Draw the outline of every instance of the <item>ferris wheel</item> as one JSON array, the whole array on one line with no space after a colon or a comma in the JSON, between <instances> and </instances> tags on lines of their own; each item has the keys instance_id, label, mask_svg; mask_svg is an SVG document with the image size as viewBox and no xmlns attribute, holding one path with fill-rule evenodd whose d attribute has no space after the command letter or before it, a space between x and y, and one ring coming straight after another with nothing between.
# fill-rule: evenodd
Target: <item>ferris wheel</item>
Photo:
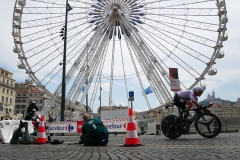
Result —
<instances>
[{"instance_id":1,"label":"ferris wheel","mask_svg":"<svg viewBox=\"0 0 240 160\"><path fill-rule=\"evenodd\" d=\"M223 44L228 38L226 24L228 20L225 0L102 0L69 0L67 5L65 0L16 0L13 13L13 28L12 33L14 40L14 46L13 50L19 57L18 69L25 69L29 76L26 80L27 83L35 83L51 97L43 110L47 113L61 95L62 84L61 79L63 67L64 39L66 39L66 100L68 106L77 110L77 106L85 103L86 96L92 109L98 102L99 95L104 89L106 105L112 106L116 103L115 97L120 97L128 104L128 92L136 87L138 92L134 94L141 94L146 106L150 109L170 102L173 95L170 90L170 78L168 68L178 68L181 89L190 89L196 85L201 85L206 75L214 75L218 72L214 66L216 59L224 58ZM152 102L146 94L142 94L148 86L154 89L154 97L158 105L150 103ZM65 24L66 12L68 13L67 26ZM63 35L66 31L67 37Z\"/></svg>"}]
</instances>

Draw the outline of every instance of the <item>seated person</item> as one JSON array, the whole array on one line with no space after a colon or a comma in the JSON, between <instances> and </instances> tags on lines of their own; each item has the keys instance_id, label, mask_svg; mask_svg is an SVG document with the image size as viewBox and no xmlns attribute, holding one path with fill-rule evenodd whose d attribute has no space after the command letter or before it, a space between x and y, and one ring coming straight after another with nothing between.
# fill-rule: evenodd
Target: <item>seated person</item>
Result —
<instances>
[{"instance_id":1,"label":"seated person","mask_svg":"<svg viewBox=\"0 0 240 160\"><path fill-rule=\"evenodd\" d=\"M103 123L99 118L90 118L90 115L86 114L84 114L83 117L83 119L85 123L82 127L82 134L80 138L84 145L86 146L90 145L91 146L103 146L107 145L109 136L108 131L106 127Z\"/></svg>"}]
</instances>

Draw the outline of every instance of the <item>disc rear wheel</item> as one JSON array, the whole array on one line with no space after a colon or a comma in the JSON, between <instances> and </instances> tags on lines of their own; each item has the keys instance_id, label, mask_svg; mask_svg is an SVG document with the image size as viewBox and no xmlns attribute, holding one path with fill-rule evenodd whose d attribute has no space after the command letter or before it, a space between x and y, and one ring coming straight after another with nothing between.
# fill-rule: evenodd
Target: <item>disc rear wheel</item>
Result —
<instances>
[{"instance_id":1,"label":"disc rear wheel","mask_svg":"<svg viewBox=\"0 0 240 160\"><path fill-rule=\"evenodd\" d=\"M171 139L175 139L181 136L182 134L182 123L183 123L181 119L178 123L174 124L178 117L174 115L170 115L166 117L162 120L161 127L162 133L167 137Z\"/></svg>"},{"instance_id":2,"label":"disc rear wheel","mask_svg":"<svg viewBox=\"0 0 240 160\"><path fill-rule=\"evenodd\" d=\"M207 138L211 138L216 137L221 131L221 127L222 129L221 123L218 117L215 115L211 113L204 113L202 114L197 116L196 120L195 121L195 127L197 132L202 136Z\"/></svg>"}]
</instances>

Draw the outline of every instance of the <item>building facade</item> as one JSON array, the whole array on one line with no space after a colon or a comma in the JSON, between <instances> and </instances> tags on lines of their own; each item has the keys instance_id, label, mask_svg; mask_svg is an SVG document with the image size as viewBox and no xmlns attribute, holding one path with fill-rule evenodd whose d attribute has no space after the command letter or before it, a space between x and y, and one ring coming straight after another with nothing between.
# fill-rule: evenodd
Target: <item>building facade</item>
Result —
<instances>
[{"instance_id":1,"label":"building facade","mask_svg":"<svg viewBox=\"0 0 240 160\"><path fill-rule=\"evenodd\" d=\"M209 108L213 114L214 114L219 117L224 118L240 117L240 108L236 106L226 105L228 104L224 105L215 104L210 108Z\"/></svg>"},{"instance_id":2,"label":"building facade","mask_svg":"<svg viewBox=\"0 0 240 160\"><path fill-rule=\"evenodd\" d=\"M240 98L238 98L237 101L237 106L240 107Z\"/></svg>"},{"instance_id":3,"label":"building facade","mask_svg":"<svg viewBox=\"0 0 240 160\"><path fill-rule=\"evenodd\" d=\"M38 109L39 107L40 112L47 103L49 99L46 93L42 91L39 87L31 84L23 83L16 83L16 92L15 109L16 113L20 113L25 114L25 112L27 108L28 107L30 102L35 101L37 104Z\"/></svg>"},{"instance_id":4,"label":"building facade","mask_svg":"<svg viewBox=\"0 0 240 160\"><path fill-rule=\"evenodd\" d=\"M10 119L19 119L21 115L19 115L14 112L15 102L16 89L15 86L15 81L12 77L13 75L14 74L2 68L0 68L0 116L1 120Z\"/></svg>"}]
</instances>

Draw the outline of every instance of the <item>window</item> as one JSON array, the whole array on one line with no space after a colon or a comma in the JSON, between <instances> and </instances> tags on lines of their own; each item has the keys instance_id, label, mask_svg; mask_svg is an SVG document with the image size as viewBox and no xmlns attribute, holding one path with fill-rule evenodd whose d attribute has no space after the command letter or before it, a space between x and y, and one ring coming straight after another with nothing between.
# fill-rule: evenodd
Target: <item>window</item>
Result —
<instances>
[{"instance_id":1,"label":"window","mask_svg":"<svg viewBox=\"0 0 240 160\"><path fill-rule=\"evenodd\" d=\"M7 94L9 94L9 90L7 90Z\"/></svg>"},{"instance_id":2,"label":"window","mask_svg":"<svg viewBox=\"0 0 240 160\"><path fill-rule=\"evenodd\" d=\"M2 92L4 93L5 91L4 87Z\"/></svg>"},{"instance_id":3,"label":"window","mask_svg":"<svg viewBox=\"0 0 240 160\"><path fill-rule=\"evenodd\" d=\"M3 78L3 83L5 83L5 78Z\"/></svg>"},{"instance_id":4,"label":"window","mask_svg":"<svg viewBox=\"0 0 240 160\"><path fill-rule=\"evenodd\" d=\"M10 98L10 104L12 104L12 98Z\"/></svg>"},{"instance_id":5,"label":"window","mask_svg":"<svg viewBox=\"0 0 240 160\"><path fill-rule=\"evenodd\" d=\"M25 109L26 107L26 105L21 105L21 109Z\"/></svg>"},{"instance_id":6,"label":"window","mask_svg":"<svg viewBox=\"0 0 240 160\"><path fill-rule=\"evenodd\" d=\"M6 98L6 103L8 103L8 98Z\"/></svg>"},{"instance_id":7,"label":"window","mask_svg":"<svg viewBox=\"0 0 240 160\"><path fill-rule=\"evenodd\" d=\"M15 109L19 109L20 107L21 106L17 105L16 104Z\"/></svg>"},{"instance_id":8,"label":"window","mask_svg":"<svg viewBox=\"0 0 240 160\"><path fill-rule=\"evenodd\" d=\"M6 114L9 114L8 109L7 107L6 110Z\"/></svg>"},{"instance_id":9,"label":"window","mask_svg":"<svg viewBox=\"0 0 240 160\"><path fill-rule=\"evenodd\" d=\"M7 80L7 85L9 85L9 80Z\"/></svg>"},{"instance_id":10,"label":"window","mask_svg":"<svg viewBox=\"0 0 240 160\"><path fill-rule=\"evenodd\" d=\"M5 75L8 76L8 74L9 73L5 72Z\"/></svg>"},{"instance_id":11,"label":"window","mask_svg":"<svg viewBox=\"0 0 240 160\"><path fill-rule=\"evenodd\" d=\"M26 96L26 94L23 94L23 96Z\"/></svg>"},{"instance_id":12,"label":"window","mask_svg":"<svg viewBox=\"0 0 240 160\"><path fill-rule=\"evenodd\" d=\"M39 100L39 103L42 104L43 102L43 100Z\"/></svg>"},{"instance_id":13,"label":"window","mask_svg":"<svg viewBox=\"0 0 240 160\"><path fill-rule=\"evenodd\" d=\"M4 71L1 71L1 74L4 74Z\"/></svg>"},{"instance_id":14,"label":"window","mask_svg":"<svg viewBox=\"0 0 240 160\"><path fill-rule=\"evenodd\" d=\"M30 94L30 97L32 97L32 94Z\"/></svg>"},{"instance_id":15,"label":"window","mask_svg":"<svg viewBox=\"0 0 240 160\"><path fill-rule=\"evenodd\" d=\"M21 96L21 94L17 94L17 96Z\"/></svg>"},{"instance_id":16,"label":"window","mask_svg":"<svg viewBox=\"0 0 240 160\"><path fill-rule=\"evenodd\" d=\"M2 96L2 103L4 103L4 96Z\"/></svg>"},{"instance_id":17,"label":"window","mask_svg":"<svg viewBox=\"0 0 240 160\"><path fill-rule=\"evenodd\" d=\"M11 80L11 87L13 85Z\"/></svg>"}]
</instances>

